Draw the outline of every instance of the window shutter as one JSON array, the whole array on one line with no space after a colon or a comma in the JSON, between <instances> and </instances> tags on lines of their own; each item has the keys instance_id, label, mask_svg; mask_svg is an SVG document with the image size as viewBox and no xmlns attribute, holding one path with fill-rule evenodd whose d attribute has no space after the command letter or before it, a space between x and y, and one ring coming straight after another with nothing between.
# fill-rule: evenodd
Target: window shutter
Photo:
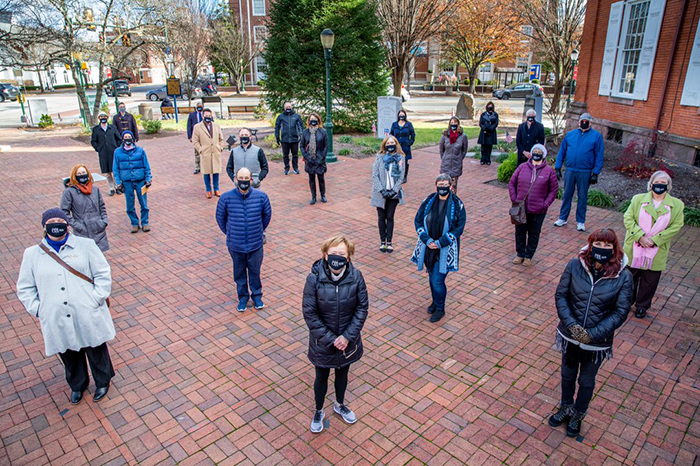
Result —
<instances>
[{"instance_id":1,"label":"window shutter","mask_svg":"<svg viewBox=\"0 0 700 466\"><path fill-rule=\"evenodd\" d=\"M609 19L600 78L599 89L599 95L610 95L611 93L619 38L623 13L624 1L620 1L612 4L610 10Z\"/></svg>"},{"instance_id":2,"label":"window shutter","mask_svg":"<svg viewBox=\"0 0 700 466\"><path fill-rule=\"evenodd\" d=\"M665 6L666 0L650 0L649 9L639 61L636 81L632 98L638 100L647 100L654 65L655 57Z\"/></svg>"},{"instance_id":3,"label":"window shutter","mask_svg":"<svg viewBox=\"0 0 700 466\"><path fill-rule=\"evenodd\" d=\"M700 107L700 21L696 32L692 50L688 65L681 101L681 105L693 106Z\"/></svg>"}]
</instances>

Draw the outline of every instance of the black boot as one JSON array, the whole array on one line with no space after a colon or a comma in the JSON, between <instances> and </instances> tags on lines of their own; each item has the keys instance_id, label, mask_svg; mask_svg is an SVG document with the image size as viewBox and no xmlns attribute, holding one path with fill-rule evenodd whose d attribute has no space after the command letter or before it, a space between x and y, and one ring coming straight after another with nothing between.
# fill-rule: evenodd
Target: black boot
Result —
<instances>
[{"instance_id":1,"label":"black boot","mask_svg":"<svg viewBox=\"0 0 700 466\"><path fill-rule=\"evenodd\" d=\"M635 317L641 319L645 317L647 312L647 310L642 308L637 308L635 313Z\"/></svg>"},{"instance_id":2,"label":"black boot","mask_svg":"<svg viewBox=\"0 0 700 466\"><path fill-rule=\"evenodd\" d=\"M567 436L572 437L576 437L579 435L582 425L582 421L587 413L583 412L580 412L574 409L573 408L573 413L569 422L567 426L566 431Z\"/></svg>"},{"instance_id":3,"label":"black boot","mask_svg":"<svg viewBox=\"0 0 700 466\"><path fill-rule=\"evenodd\" d=\"M558 410L555 414L550 417L548 422L550 426L555 427L561 426L564 423L568 422L570 419L574 410L572 404L568 405L561 404Z\"/></svg>"},{"instance_id":4,"label":"black boot","mask_svg":"<svg viewBox=\"0 0 700 466\"><path fill-rule=\"evenodd\" d=\"M432 314L431 315L435 313L436 308L434 303L431 303L431 304L427 309L428 314Z\"/></svg>"},{"instance_id":5,"label":"black boot","mask_svg":"<svg viewBox=\"0 0 700 466\"><path fill-rule=\"evenodd\" d=\"M321 194L321 202L323 203L327 203L327 198L326 200L325 194Z\"/></svg>"},{"instance_id":6,"label":"black boot","mask_svg":"<svg viewBox=\"0 0 700 466\"><path fill-rule=\"evenodd\" d=\"M312 205L316 204L317 200L315 193L312 197L311 202L310 200L310 205Z\"/></svg>"},{"instance_id":7,"label":"black boot","mask_svg":"<svg viewBox=\"0 0 700 466\"><path fill-rule=\"evenodd\" d=\"M434 313L431 316L429 320L430 322L435 323L441 320L445 315L445 311L443 310L436 309Z\"/></svg>"}]
</instances>

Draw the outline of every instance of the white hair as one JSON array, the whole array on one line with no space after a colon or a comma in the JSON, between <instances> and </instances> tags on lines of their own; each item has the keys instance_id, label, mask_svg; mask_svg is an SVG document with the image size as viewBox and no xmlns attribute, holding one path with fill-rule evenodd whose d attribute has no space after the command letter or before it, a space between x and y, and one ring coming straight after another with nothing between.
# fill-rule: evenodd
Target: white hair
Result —
<instances>
[{"instance_id":1,"label":"white hair","mask_svg":"<svg viewBox=\"0 0 700 466\"><path fill-rule=\"evenodd\" d=\"M536 116L536 111L534 109L530 109L526 112L526 116Z\"/></svg>"},{"instance_id":2,"label":"white hair","mask_svg":"<svg viewBox=\"0 0 700 466\"><path fill-rule=\"evenodd\" d=\"M541 144L536 144L530 149L530 153L535 152L533 151L538 150L542 152L543 153L543 157L546 159L548 151L547 150L545 146Z\"/></svg>"},{"instance_id":3,"label":"white hair","mask_svg":"<svg viewBox=\"0 0 700 466\"><path fill-rule=\"evenodd\" d=\"M665 178L667 181L668 191L670 192L672 188L672 178L666 171L660 170L652 174L649 181L648 180L647 189L650 192L654 183L654 182L661 178Z\"/></svg>"}]
</instances>

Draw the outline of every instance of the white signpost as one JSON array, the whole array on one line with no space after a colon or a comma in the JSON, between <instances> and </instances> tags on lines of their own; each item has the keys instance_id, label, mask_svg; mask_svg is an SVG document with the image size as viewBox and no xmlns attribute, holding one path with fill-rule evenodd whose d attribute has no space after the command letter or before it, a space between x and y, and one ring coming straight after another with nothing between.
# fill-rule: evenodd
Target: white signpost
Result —
<instances>
[{"instance_id":1,"label":"white signpost","mask_svg":"<svg viewBox=\"0 0 700 466\"><path fill-rule=\"evenodd\" d=\"M401 110L402 106L401 98L393 96L379 96L377 102L377 113L378 117L377 130L377 137L380 139L384 139L389 132L391 128L392 123L396 121L398 111Z\"/></svg>"}]
</instances>

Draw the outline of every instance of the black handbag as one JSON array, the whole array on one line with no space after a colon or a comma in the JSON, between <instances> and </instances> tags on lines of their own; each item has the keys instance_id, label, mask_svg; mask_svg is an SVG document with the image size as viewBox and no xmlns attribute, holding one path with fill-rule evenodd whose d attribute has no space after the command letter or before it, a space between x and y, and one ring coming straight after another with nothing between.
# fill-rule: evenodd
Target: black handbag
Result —
<instances>
[{"instance_id":1,"label":"black handbag","mask_svg":"<svg viewBox=\"0 0 700 466\"><path fill-rule=\"evenodd\" d=\"M511 223L515 225L522 225L527 223L526 199L527 199L533 187L536 180L536 176L531 184L525 197L523 200L513 202L509 212L511 219Z\"/></svg>"}]
</instances>

